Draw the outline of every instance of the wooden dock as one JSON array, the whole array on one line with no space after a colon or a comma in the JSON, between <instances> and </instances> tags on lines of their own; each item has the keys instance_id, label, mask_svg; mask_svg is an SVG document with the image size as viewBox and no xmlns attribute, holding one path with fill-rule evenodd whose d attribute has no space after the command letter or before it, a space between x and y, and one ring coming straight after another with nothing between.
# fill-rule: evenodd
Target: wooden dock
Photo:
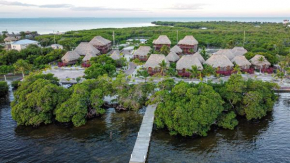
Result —
<instances>
[{"instance_id":1,"label":"wooden dock","mask_svg":"<svg viewBox=\"0 0 290 163\"><path fill-rule=\"evenodd\" d=\"M149 146L151 137L152 129L153 129L154 115L157 105L149 105L146 109L145 115L144 115L142 123L139 131L138 134L137 140L136 140L132 154L131 153L131 158L129 163L145 163L147 156Z\"/></svg>"}]
</instances>

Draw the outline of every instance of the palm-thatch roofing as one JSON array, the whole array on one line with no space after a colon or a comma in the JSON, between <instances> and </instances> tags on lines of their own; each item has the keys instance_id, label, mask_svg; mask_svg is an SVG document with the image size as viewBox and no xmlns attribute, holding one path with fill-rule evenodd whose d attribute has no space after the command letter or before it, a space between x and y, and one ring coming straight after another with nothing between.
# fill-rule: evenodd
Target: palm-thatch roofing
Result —
<instances>
[{"instance_id":1,"label":"palm-thatch roofing","mask_svg":"<svg viewBox=\"0 0 290 163\"><path fill-rule=\"evenodd\" d=\"M241 56L245 55L248 51L243 47L235 47L232 49L232 53L236 56Z\"/></svg>"},{"instance_id":2,"label":"palm-thatch roofing","mask_svg":"<svg viewBox=\"0 0 290 163\"><path fill-rule=\"evenodd\" d=\"M69 51L61 58L63 62L69 62L77 60L81 57L80 56L77 52L73 51Z\"/></svg>"},{"instance_id":3,"label":"palm-thatch roofing","mask_svg":"<svg viewBox=\"0 0 290 163\"><path fill-rule=\"evenodd\" d=\"M117 60L121 59L122 56L121 55L119 51L117 50L113 51L113 52L110 56L113 60Z\"/></svg>"},{"instance_id":4,"label":"palm-thatch roofing","mask_svg":"<svg viewBox=\"0 0 290 163\"><path fill-rule=\"evenodd\" d=\"M84 56L88 54L90 54L99 55L100 53L101 52L97 49L91 44L87 42L81 42L76 48L74 51L78 53L79 55Z\"/></svg>"},{"instance_id":5,"label":"palm-thatch roofing","mask_svg":"<svg viewBox=\"0 0 290 163\"><path fill-rule=\"evenodd\" d=\"M270 66L271 64L264 56L260 55L256 55L251 59L250 60L250 61L253 65L258 66L264 66L265 65Z\"/></svg>"},{"instance_id":6,"label":"palm-thatch roofing","mask_svg":"<svg viewBox=\"0 0 290 163\"><path fill-rule=\"evenodd\" d=\"M171 42L167 36L165 35L160 35L157 39L153 41L153 44L166 44L170 45L171 43Z\"/></svg>"},{"instance_id":7,"label":"palm-thatch roofing","mask_svg":"<svg viewBox=\"0 0 290 163\"><path fill-rule=\"evenodd\" d=\"M226 55L224 56L228 57L229 60L232 60L235 56L232 52L232 50L230 49L221 49L214 54L219 55Z\"/></svg>"},{"instance_id":8,"label":"palm-thatch roofing","mask_svg":"<svg viewBox=\"0 0 290 163\"><path fill-rule=\"evenodd\" d=\"M229 66L232 67L234 66L232 62L229 60L227 56L223 55L224 54L218 55L215 54L213 55L204 63L210 65L215 68L225 68Z\"/></svg>"},{"instance_id":9,"label":"palm-thatch roofing","mask_svg":"<svg viewBox=\"0 0 290 163\"><path fill-rule=\"evenodd\" d=\"M91 58L96 57L97 57L97 55L93 53L87 53L83 59L82 61L84 62L89 61L90 61Z\"/></svg>"},{"instance_id":10,"label":"palm-thatch roofing","mask_svg":"<svg viewBox=\"0 0 290 163\"><path fill-rule=\"evenodd\" d=\"M182 56L180 60L177 63L176 68L177 70L188 69L192 69L192 66L196 66L198 69L199 70L203 70L203 67L199 59L196 57L192 55L185 55L183 56Z\"/></svg>"},{"instance_id":11,"label":"palm-thatch roofing","mask_svg":"<svg viewBox=\"0 0 290 163\"><path fill-rule=\"evenodd\" d=\"M8 36L8 37L5 38L4 41L7 42L17 41L18 39L17 38Z\"/></svg>"},{"instance_id":12,"label":"palm-thatch roofing","mask_svg":"<svg viewBox=\"0 0 290 163\"><path fill-rule=\"evenodd\" d=\"M134 55L143 56L147 56L149 53L151 49L149 46L141 46L135 51Z\"/></svg>"},{"instance_id":13,"label":"palm-thatch roofing","mask_svg":"<svg viewBox=\"0 0 290 163\"><path fill-rule=\"evenodd\" d=\"M179 56L174 52L171 51L166 57L166 59L170 62L175 62L179 60Z\"/></svg>"},{"instance_id":14,"label":"palm-thatch roofing","mask_svg":"<svg viewBox=\"0 0 290 163\"><path fill-rule=\"evenodd\" d=\"M89 43L90 43L95 46L104 46L111 43L111 41L104 38L100 36L97 36L93 38Z\"/></svg>"},{"instance_id":15,"label":"palm-thatch roofing","mask_svg":"<svg viewBox=\"0 0 290 163\"><path fill-rule=\"evenodd\" d=\"M166 58L165 55L161 54L151 54L150 56L144 65L145 69L146 68L152 67L150 68L157 68L161 66L159 65L163 60L167 63L167 67L169 67L169 62Z\"/></svg>"},{"instance_id":16,"label":"palm-thatch roofing","mask_svg":"<svg viewBox=\"0 0 290 163\"><path fill-rule=\"evenodd\" d=\"M247 60L245 56L237 56L231 61L241 67L246 66L251 66L251 63Z\"/></svg>"},{"instance_id":17,"label":"palm-thatch roofing","mask_svg":"<svg viewBox=\"0 0 290 163\"><path fill-rule=\"evenodd\" d=\"M172 52L174 52L178 54L178 53L182 53L183 52L181 48L177 45L176 45L169 50Z\"/></svg>"},{"instance_id":18,"label":"palm-thatch roofing","mask_svg":"<svg viewBox=\"0 0 290 163\"><path fill-rule=\"evenodd\" d=\"M186 36L181 40L177 43L179 44L184 45L197 45L198 43L198 41L191 35L187 35L189 36Z\"/></svg>"},{"instance_id":19,"label":"palm-thatch roofing","mask_svg":"<svg viewBox=\"0 0 290 163\"><path fill-rule=\"evenodd\" d=\"M201 63L203 64L205 61L202 55L198 52L197 51L194 55L193 53L193 56L198 58Z\"/></svg>"}]
</instances>

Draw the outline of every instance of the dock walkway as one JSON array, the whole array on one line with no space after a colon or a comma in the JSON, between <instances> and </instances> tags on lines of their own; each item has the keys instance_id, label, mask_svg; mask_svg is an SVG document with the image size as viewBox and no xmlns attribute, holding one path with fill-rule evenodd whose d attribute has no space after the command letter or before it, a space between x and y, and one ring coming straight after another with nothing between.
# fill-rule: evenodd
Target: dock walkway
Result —
<instances>
[{"instance_id":1,"label":"dock walkway","mask_svg":"<svg viewBox=\"0 0 290 163\"><path fill-rule=\"evenodd\" d=\"M131 158L129 163L145 163L147 156L149 146L151 137L152 129L153 129L154 115L157 105L149 105L146 109L145 115L144 115L143 119L138 135L133 151L131 155Z\"/></svg>"}]
</instances>

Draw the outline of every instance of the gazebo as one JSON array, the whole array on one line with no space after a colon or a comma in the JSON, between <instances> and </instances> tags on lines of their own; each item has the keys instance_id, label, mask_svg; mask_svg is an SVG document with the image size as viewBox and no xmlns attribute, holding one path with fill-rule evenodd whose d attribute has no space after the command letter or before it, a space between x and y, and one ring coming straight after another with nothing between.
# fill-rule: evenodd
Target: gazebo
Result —
<instances>
[{"instance_id":1,"label":"gazebo","mask_svg":"<svg viewBox=\"0 0 290 163\"><path fill-rule=\"evenodd\" d=\"M171 51L166 57L166 59L170 62L177 62L179 59L179 57L176 53Z\"/></svg>"},{"instance_id":2,"label":"gazebo","mask_svg":"<svg viewBox=\"0 0 290 163\"><path fill-rule=\"evenodd\" d=\"M256 70L261 70L263 72L267 71L267 70L271 65L271 64L264 56L260 55L256 55L251 59L250 60L250 61Z\"/></svg>"},{"instance_id":3,"label":"gazebo","mask_svg":"<svg viewBox=\"0 0 290 163\"><path fill-rule=\"evenodd\" d=\"M220 55L215 54L211 56L205 63L206 64L212 66L212 67L217 69L217 73L224 75L231 75L233 68L234 64L228 59L228 57L222 54Z\"/></svg>"},{"instance_id":4,"label":"gazebo","mask_svg":"<svg viewBox=\"0 0 290 163\"><path fill-rule=\"evenodd\" d=\"M60 67L63 66L71 64L75 64L78 60L80 57L80 55L74 51L69 51L60 59L62 60L62 64L59 64Z\"/></svg>"},{"instance_id":5,"label":"gazebo","mask_svg":"<svg viewBox=\"0 0 290 163\"><path fill-rule=\"evenodd\" d=\"M152 75L157 74L155 73L160 73L160 64L163 60L164 61L166 62L166 66L169 67L169 62L166 58L165 55L161 54L151 54L150 56L144 65L144 68L146 68L149 74Z\"/></svg>"},{"instance_id":6,"label":"gazebo","mask_svg":"<svg viewBox=\"0 0 290 163\"><path fill-rule=\"evenodd\" d=\"M198 58L198 57L191 55L185 55L183 56L182 56L180 60L177 62L176 67L177 71L179 76L188 77L191 75L190 72L186 71L189 69L192 69L192 66L196 66L200 72L201 71L203 70L203 67L199 59Z\"/></svg>"}]
</instances>

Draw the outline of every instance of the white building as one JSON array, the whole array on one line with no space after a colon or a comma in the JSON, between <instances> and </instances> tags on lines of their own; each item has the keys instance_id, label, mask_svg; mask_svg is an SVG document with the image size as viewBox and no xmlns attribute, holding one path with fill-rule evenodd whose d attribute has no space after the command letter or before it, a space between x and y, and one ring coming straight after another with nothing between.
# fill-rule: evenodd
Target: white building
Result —
<instances>
[{"instance_id":1,"label":"white building","mask_svg":"<svg viewBox=\"0 0 290 163\"><path fill-rule=\"evenodd\" d=\"M25 39L23 40L16 41L11 44L11 49L13 50L17 50L19 51L26 48L28 45L37 45L37 47L39 43L37 41Z\"/></svg>"}]
</instances>

